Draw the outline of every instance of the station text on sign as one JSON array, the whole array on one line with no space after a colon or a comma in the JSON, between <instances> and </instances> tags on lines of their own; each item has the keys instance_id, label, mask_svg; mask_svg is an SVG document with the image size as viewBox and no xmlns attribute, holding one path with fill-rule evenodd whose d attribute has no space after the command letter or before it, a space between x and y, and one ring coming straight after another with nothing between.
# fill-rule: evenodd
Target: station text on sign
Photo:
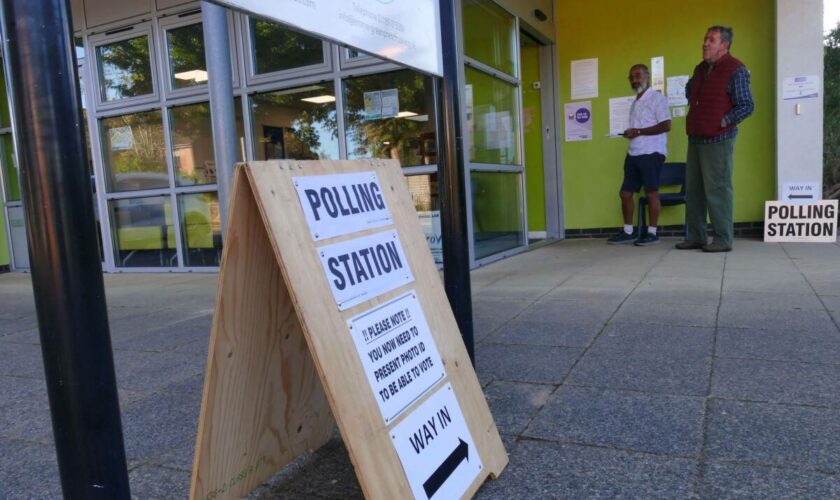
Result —
<instances>
[{"instance_id":1,"label":"station text on sign","mask_svg":"<svg viewBox=\"0 0 840 500\"><path fill-rule=\"evenodd\" d=\"M398 235L395 231L386 231L317 248L325 273L339 310L343 310L415 280L410 269Z\"/></svg>"},{"instance_id":2,"label":"station text on sign","mask_svg":"<svg viewBox=\"0 0 840 500\"><path fill-rule=\"evenodd\" d=\"M765 205L765 242L797 242L835 242L837 237L838 200L824 200L812 204L802 205L793 205L775 201L768 201Z\"/></svg>"}]
</instances>

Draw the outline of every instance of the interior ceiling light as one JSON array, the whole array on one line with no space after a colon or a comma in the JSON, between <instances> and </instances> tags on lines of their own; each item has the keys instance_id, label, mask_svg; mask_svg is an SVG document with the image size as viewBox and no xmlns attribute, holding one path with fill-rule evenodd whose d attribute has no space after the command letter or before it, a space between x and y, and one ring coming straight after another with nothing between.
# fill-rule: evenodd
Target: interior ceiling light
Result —
<instances>
[{"instance_id":1,"label":"interior ceiling light","mask_svg":"<svg viewBox=\"0 0 840 500\"><path fill-rule=\"evenodd\" d=\"M176 79L189 81L202 82L206 82L208 79L208 73L203 70L192 70L188 71L176 73L173 75Z\"/></svg>"},{"instance_id":2,"label":"interior ceiling light","mask_svg":"<svg viewBox=\"0 0 840 500\"><path fill-rule=\"evenodd\" d=\"M333 102L337 99L332 95L321 95L319 96L301 98L302 101L318 104Z\"/></svg>"},{"instance_id":3,"label":"interior ceiling light","mask_svg":"<svg viewBox=\"0 0 840 500\"><path fill-rule=\"evenodd\" d=\"M426 122L429 120L429 116L427 114L419 115L415 114L417 113L411 113L413 114L409 116L405 116L406 119L409 120L420 122Z\"/></svg>"}]
</instances>

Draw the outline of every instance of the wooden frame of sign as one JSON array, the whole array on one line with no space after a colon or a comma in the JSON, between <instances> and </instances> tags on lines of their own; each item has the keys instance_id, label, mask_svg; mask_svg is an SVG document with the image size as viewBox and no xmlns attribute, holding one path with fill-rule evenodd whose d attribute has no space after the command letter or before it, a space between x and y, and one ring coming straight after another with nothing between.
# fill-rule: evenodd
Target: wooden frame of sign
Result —
<instances>
[{"instance_id":1,"label":"wooden frame of sign","mask_svg":"<svg viewBox=\"0 0 840 500\"><path fill-rule=\"evenodd\" d=\"M336 421L366 499L471 497L488 476L496 478L507 464L507 456L459 332L421 228L401 169L397 161L360 160L356 161L270 161L238 165L235 174L208 357L190 494L193 499L240 498L303 452L320 448L331 436ZM349 178L348 174L373 176L391 218L373 217L373 227L335 237L314 227L298 182ZM336 296L336 285L343 285L336 259L325 260L330 248L344 248L360 242L362 254L384 257L380 263L355 259L356 282L406 263L407 271L389 285L346 300ZM308 210L327 218L331 193L314 189ZM379 209L353 188L345 199L344 208ZM390 361L381 351L394 353ZM350 273L354 266L340 267Z\"/></svg>"}]
</instances>

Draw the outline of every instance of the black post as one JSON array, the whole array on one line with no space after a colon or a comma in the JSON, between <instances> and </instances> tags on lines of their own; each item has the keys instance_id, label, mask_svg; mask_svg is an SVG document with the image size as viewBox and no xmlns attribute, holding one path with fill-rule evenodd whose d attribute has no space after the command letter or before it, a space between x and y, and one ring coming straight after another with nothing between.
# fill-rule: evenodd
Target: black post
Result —
<instances>
[{"instance_id":1,"label":"black post","mask_svg":"<svg viewBox=\"0 0 840 500\"><path fill-rule=\"evenodd\" d=\"M129 498L129 487L102 275L88 174L75 59L73 50L69 3L65 0L3 0L3 32L7 41L7 75L11 80L12 97L33 285L60 477L64 498Z\"/></svg>"},{"instance_id":2,"label":"black post","mask_svg":"<svg viewBox=\"0 0 840 500\"><path fill-rule=\"evenodd\" d=\"M440 0L441 37L443 61L443 79L434 79L439 102L438 111L441 133L439 144L438 168L440 179L441 221L444 286L471 361L475 364L473 329L465 187L465 173L462 124L460 119L458 50L454 0Z\"/></svg>"}]
</instances>

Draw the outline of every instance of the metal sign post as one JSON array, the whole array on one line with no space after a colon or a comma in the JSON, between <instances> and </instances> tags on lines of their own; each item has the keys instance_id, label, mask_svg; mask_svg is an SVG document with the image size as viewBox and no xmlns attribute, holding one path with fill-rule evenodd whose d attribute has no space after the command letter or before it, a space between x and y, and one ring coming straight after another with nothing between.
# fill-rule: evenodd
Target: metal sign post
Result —
<instances>
[{"instance_id":1,"label":"metal sign post","mask_svg":"<svg viewBox=\"0 0 840 500\"><path fill-rule=\"evenodd\" d=\"M2 16L7 70L11 80L22 187L35 302L61 483L65 498L130 498L129 487L107 313L84 140L68 2L64 0L2 0Z\"/></svg>"},{"instance_id":2,"label":"metal sign post","mask_svg":"<svg viewBox=\"0 0 840 500\"><path fill-rule=\"evenodd\" d=\"M438 109L439 121L441 128L438 165L440 180L441 217L444 287L471 360L475 364L471 291L465 188L465 170L463 146L463 129L460 117L456 20L453 0L440 0L441 40L443 59L443 78L435 78L435 94L440 96Z\"/></svg>"}]
</instances>

